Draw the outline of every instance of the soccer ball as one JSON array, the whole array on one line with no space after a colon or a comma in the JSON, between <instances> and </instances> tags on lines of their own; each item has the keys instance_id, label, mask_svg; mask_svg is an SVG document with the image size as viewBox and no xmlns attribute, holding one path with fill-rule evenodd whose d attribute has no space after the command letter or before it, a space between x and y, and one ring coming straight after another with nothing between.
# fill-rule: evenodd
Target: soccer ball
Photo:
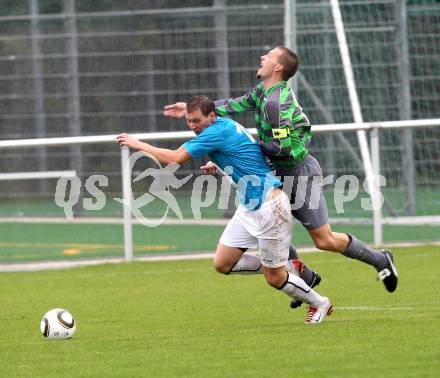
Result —
<instances>
[{"instance_id":1,"label":"soccer ball","mask_svg":"<svg viewBox=\"0 0 440 378\"><path fill-rule=\"evenodd\" d=\"M47 312L43 317L40 324L40 328L41 332L45 338L50 339L64 339L71 338L75 333L76 327L76 323L71 313L64 309L53 309Z\"/></svg>"}]
</instances>

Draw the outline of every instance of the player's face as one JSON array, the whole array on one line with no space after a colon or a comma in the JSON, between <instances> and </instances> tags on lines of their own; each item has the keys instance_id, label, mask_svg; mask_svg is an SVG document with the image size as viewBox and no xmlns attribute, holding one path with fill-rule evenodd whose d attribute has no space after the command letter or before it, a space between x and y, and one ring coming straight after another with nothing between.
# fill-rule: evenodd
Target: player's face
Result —
<instances>
[{"instance_id":1,"label":"player's face","mask_svg":"<svg viewBox=\"0 0 440 378\"><path fill-rule=\"evenodd\" d=\"M278 65L279 67L278 58L282 52L275 48L260 57L260 67L257 72L257 78L264 80L265 79L271 76L275 70L275 69Z\"/></svg>"},{"instance_id":2,"label":"player's face","mask_svg":"<svg viewBox=\"0 0 440 378\"><path fill-rule=\"evenodd\" d=\"M204 116L201 111L202 110L197 110L190 113L187 113L185 117L186 117L187 123L189 128L197 135L199 134L215 120L216 116L214 112L211 112L208 116Z\"/></svg>"}]
</instances>

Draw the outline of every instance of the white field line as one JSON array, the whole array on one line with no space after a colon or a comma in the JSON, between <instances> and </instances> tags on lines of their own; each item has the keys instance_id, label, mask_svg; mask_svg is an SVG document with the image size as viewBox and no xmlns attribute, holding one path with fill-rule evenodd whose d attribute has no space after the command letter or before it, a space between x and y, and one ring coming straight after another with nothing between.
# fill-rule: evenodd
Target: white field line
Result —
<instances>
[{"instance_id":1,"label":"white field line","mask_svg":"<svg viewBox=\"0 0 440 378\"><path fill-rule=\"evenodd\" d=\"M122 257L114 257L111 258L82 259L71 261L56 261L36 262L26 263L0 264L0 273L5 272L36 271L59 269L73 268L77 267L109 264L124 263L128 262ZM176 261L189 260L212 259L215 253L206 251L204 252L199 252L183 254L163 255L157 255L134 257L133 262L149 262ZM386 248L399 247L410 247L426 245L440 245L440 241L429 242L423 241L425 242L416 242L390 243L382 246ZM327 253L329 252L318 250L315 248L298 248L298 254L311 253ZM346 307L341 309L351 309Z\"/></svg>"},{"instance_id":2,"label":"white field line","mask_svg":"<svg viewBox=\"0 0 440 378\"><path fill-rule=\"evenodd\" d=\"M342 306L341 307L335 306L335 310L364 311L413 311L420 308L421 307L413 306L400 306L396 305L398 306L344 306L346 307Z\"/></svg>"},{"instance_id":3,"label":"white field line","mask_svg":"<svg viewBox=\"0 0 440 378\"><path fill-rule=\"evenodd\" d=\"M70 268L108 264L126 263L127 261L123 258L116 257L112 258L103 258L69 261L52 261L29 263L5 264L0 264L0 272L38 271L43 270L63 269ZM201 252L201 253L170 255L160 255L136 257L132 260L135 262L142 261L148 261L152 262L157 261L168 261L189 260L193 260L213 258L214 253Z\"/></svg>"},{"instance_id":4,"label":"white field line","mask_svg":"<svg viewBox=\"0 0 440 378\"><path fill-rule=\"evenodd\" d=\"M74 218L70 220L64 217L0 217L0 223L25 223L58 224L62 223L67 224L123 224L123 218L109 217ZM229 219L199 219L187 219L182 220L171 218L167 218L161 222L166 225L225 225L229 222ZM153 218L150 220L150 224L157 225L160 219L158 218ZM142 224L135 219L131 220L133 224ZM144 220L143 223L148 223L148 220Z\"/></svg>"}]
</instances>

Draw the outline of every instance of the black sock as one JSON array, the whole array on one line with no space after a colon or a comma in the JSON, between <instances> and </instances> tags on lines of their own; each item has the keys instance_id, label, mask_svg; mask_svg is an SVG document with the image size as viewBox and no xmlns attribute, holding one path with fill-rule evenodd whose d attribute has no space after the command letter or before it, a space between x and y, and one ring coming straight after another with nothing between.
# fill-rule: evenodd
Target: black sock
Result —
<instances>
[{"instance_id":1,"label":"black sock","mask_svg":"<svg viewBox=\"0 0 440 378\"><path fill-rule=\"evenodd\" d=\"M303 263L303 268L302 272L300 272L299 276L305 281L307 285L311 286L314 280L314 276L313 271L309 267L304 264Z\"/></svg>"},{"instance_id":2,"label":"black sock","mask_svg":"<svg viewBox=\"0 0 440 378\"><path fill-rule=\"evenodd\" d=\"M299 257L295 247L291 244L289 248L289 255L288 260L300 259L299 258Z\"/></svg>"},{"instance_id":3,"label":"black sock","mask_svg":"<svg viewBox=\"0 0 440 378\"><path fill-rule=\"evenodd\" d=\"M346 249L343 253L344 256L364 262L375 267L378 271L382 269L386 264L387 260L382 252L370 248L364 243L358 239L354 235L347 234L350 240L348 245Z\"/></svg>"},{"instance_id":4,"label":"black sock","mask_svg":"<svg viewBox=\"0 0 440 378\"><path fill-rule=\"evenodd\" d=\"M299 277L303 279L307 284L307 285L311 286L314 280L314 273L312 269L311 269L303 263L302 264L302 269L300 273L299 271ZM296 248L291 244L289 248L289 260L294 260L298 259L299 261L299 257Z\"/></svg>"}]
</instances>

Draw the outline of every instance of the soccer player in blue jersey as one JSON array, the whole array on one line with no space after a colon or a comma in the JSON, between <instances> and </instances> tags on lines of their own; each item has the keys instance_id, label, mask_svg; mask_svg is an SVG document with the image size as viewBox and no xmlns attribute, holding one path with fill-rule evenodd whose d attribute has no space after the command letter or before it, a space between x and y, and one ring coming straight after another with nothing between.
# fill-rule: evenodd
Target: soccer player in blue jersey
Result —
<instances>
[{"instance_id":1,"label":"soccer player in blue jersey","mask_svg":"<svg viewBox=\"0 0 440 378\"><path fill-rule=\"evenodd\" d=\"M301 278L289 269L288 257L292 231L292 221L289 198L281 189L281 182L272 175L258 144L243 126L232 120L216 116L214 102L205 96L195 96L186 106L186 120L189 127L196 134L195 138L185 143L176 150L158 148L138 140L127 134L122 134L117 137L117 142L122 146L126 146L153 156L163 163L182 163L192 158L200 158L206 155L221 169L230 173L231 178L237 186L237 193L240 203L234 215L226 227L221 237L215 254L214 265L217 271L224 274L250 274L263 273L269 285L285 293L294 300L299 300L309 305L307 317L305 322L309 324L322 322L333 310L329 299L320 295L306 284ZM243 251L249 248L259 248L260 257Z\"/></svg>"}]
</instances>

